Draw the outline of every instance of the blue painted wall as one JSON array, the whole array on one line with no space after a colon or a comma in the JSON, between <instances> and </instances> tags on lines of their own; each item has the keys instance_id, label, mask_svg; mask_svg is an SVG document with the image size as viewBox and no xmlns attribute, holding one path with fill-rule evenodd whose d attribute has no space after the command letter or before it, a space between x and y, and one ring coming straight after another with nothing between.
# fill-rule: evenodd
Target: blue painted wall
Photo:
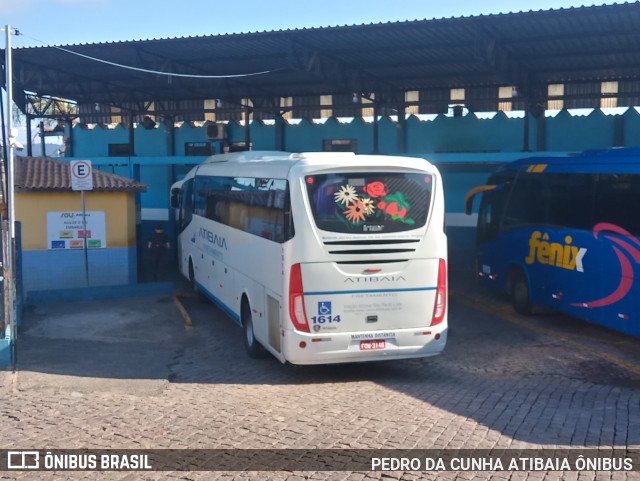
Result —
<instances>
[{"instance_id":1,"label":"blue painted wall","mask_svg":"<svg viewBox=\"0 0 640 481\"><path fill-rule=\"evenodd\" d=\"M422 121L415 117L410 117L407 122L408 132L408 153L429 152L511 152L521 150L523 146L524 130L524 118L508 118L504 113L500 112L490 119L479 119L474 114L461 117L449 117L441 115L432 120Z\"/></svg>"},{"instance_id":2,"label":"blue painted wall","mask_svg":"<svg viewBox=\"0 0 640 481\"><path fill-rule=\"evenodd\" d=\"M128 130L121 125L117 125L115 129L109 129L98 124L94 129L83 128L78 126L74 127L73 136L73 150L74 158L79 158L88 159L95 157L108 156L109 152L109 144L127 144L129 141L129 135Z\"/></svg>"},{"instance_id":3,"label":"blue painted wall","mask_svg":"<svg viewBox=\"0 0 640 481\"><path fill-rule=\"evenodd\" d=\"M25 291L51 290L52 279L64 279L64 288L79 288L86 287L84 250L51 250L47 251L23 251L23 282ZM98 286L125 285L135 283L137 278L136 261L136 248L108 248L106 249L92 249L88 251L89 269L89 285L94 287Z\"/></svg>"},{"instance_id":4,"label":"blue painted wall","mask_svg":"<svg viewBox=\"0 0 640 481\"><path fill-rule=\"evenodd\" d=\"M501 112L488 119L481 119L472 114L463 117L429 116L422 118L411 116L406 120L405 141L406 154L425 158L442 167L445 190L448 230L452 250L461 254L461 265L469 267L469 254L473 249L473 220L462 217L464 196L469 189L484 182L499 162L506 162L523 157L609 148L621 143L626 146L640 146L640 113L633 107L621 115L605 115L601 110L594 110L588 115L573 116L567 110L541 120L532 119L529 123L529 149L541 148L541 152L523 152L525 118L511 118ZM135 157L107 157L109 143L128 143L128 131L121 126L111 130L99 126L92 130L75 127L74 132L74 157L90 158L97 168L140 180L148 185L148 191L140 195L142 214L139 243L143 241L156 223L162 222L171 234L171 219L168 207L170 184L184 174L190 165L198 164L206 157L188 157L184 155L186 142L206 142L206 129L186 122L173 130L175 155L171 157L171 133L166 125L160 124L154 129L136 128L134 133ZM283 151L322 151L324 139L356 140L358 153L371 153L373 149L373 123L357 118L349 120L331 118L324 121L304 120L282 124ZM275 150L277 145L277 126L272 122L253 121L250 125L250 138L254 150ZM399 124L383 116L378 123L379 152L383 154L398 154ZM228 122L228 142L245 142L245 129L241 123ZM222 144L215 140L216 153L221 151Z\"/></svg>"},{"instance_id":5,"label":"blue painted wall","mask_svg":"<svg viewBox=\"0 0 640 481\"><path fill-rule=\"evenodd\" d=\"M620 116L606 115L601 110L594 110L591 114L584 116L572 116L564 109L555 116L546 119L546 150L566 151L600 149L605 149L613 146L614 136L614 119ZM579 145L579 149L574 148Z\"/></svg>"},{"instance_id":6,"label":"blue painted wall","mask_svg":"<svg viewBox=\"0 0 640 481\"><path fill-rule=\"evenodd\" d=\"M624 120L623 128L624 136L624 145L629 146L640 146L640 112L635 109L629 109L623 114Z\"/></svg>"},{"instance_id":7,"label":"blue painted wall","mask_svg":"<svg viewBox=\"0 0 640 481\"><path fill-rule=\"evenodd\" d=\"M433 116L422 119L411 115L406 122L406 154L445 153L519 152L524 147L525 118L510 118L501 111L489 119L479 118L472 114L461 117ZM632 107L621 115L607 115L599 110L594 110L588 115L573 115L566 111L562 111L539 122L532 118L529 127L529 148L537 148L537 133L540 128L542 151L578 151L614 147L620 138L625 146L640 146L640 113ZM373 149L373 123L357 118L346 120L331 118L324 121L303 120L298 122L283 123L284 151L321 151L324 139L344 139L357 141L357 153L371 153ZM107 157L109 144L128 144L128 132L121 124L112 129L96 126L93 130L75 126L73 140L74 157ZM166 157L171 151L171 132L163 123L152 129L144 129L141 125L134 130L135 157ZM254 150L274 150L277 145L276 134L277 128L273 122L254 121L250 125L250 138ZM385 116L378 121L380 154L398 154L399 124ZM174 129L175 156L185 156L185 143L207 141L205 127L196 127L186 122ZM231 121L228 125L228 142L245 142L245 127L238 123ZM216 152L221 152L221 142L214 141ZM161 163L170 163L166 158Z\"/></svg>"},{"instance_id":8,"label":"blue painted wall","mask_svg":"<svg viewBox=\"0 0 640 481\"><path fill-rule=\"evenodd\" d=\"M169 135L167 128L164 124L158 124L157 128L152 129L136 128L134 132L134 137L135 153L139 156L157 156L166 155L170 152L169 147Z\"/></svg>"}]
</instances>

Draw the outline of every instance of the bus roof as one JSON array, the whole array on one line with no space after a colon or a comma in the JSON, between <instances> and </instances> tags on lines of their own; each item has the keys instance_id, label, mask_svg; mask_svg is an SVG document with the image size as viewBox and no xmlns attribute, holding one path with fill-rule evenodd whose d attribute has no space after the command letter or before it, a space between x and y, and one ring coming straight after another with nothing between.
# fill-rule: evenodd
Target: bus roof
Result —
<instances>
[{"instance_id":1,"label":"bus roof","mask_svg":"<svg viewBox=\"0 0 640 481\"><path fill-rule=\"evenodd\" d=\"M633 172L640 173L640 148L614 148L606 150L592 150L564 156L540 156L524 158L508 163L500 167L495 174L502 174L513 173L521 171L536 172L592 173L628 173Z\"/></svg>"},{"instance_id":2,"label":"bus roof","mask_svg":"<svg viewBox=\"0 0 640 481\"><path fill-rule=\"evenodd\" d=\"M365 167L385 169L389 168L412 169L435 171L435 167L425 159L417 157L357 154L350 152L313 152L293 153L277 151L244 151L211 156L184 177L188 178L197 175L236 175L240 172L245 171L253 176L266 177L284 178L294 165L326 168L359 167Z\"/></svg>"},{"instance_id":3,"label":"bus roof","mask_svg":"<svg viewBox=\"0 0 640 481\"><path fill-rule=\"evenodd\" d=\"M214 155L207 158L203 163L205 164L223 162L241 162L263 160L283 160L288 159L291 154L287 152L279 151L240 151L242 152L237 152Z\"/></svg>"}]
</instances>

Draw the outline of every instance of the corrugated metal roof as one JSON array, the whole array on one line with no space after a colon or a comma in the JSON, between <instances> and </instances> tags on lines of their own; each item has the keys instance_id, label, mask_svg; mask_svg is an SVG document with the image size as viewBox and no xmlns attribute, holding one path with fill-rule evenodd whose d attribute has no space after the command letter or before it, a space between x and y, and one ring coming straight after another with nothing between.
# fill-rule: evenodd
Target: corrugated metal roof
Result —
<instances>
[{"instance_id":1,"label":"corrugated metal roof","mask_svg":"<svg viewBox=\"0 0 640 481\"><path fill-rule=\"evenodd\" d=\"M14 186L17 191L72 191L69 162L45 157L15 157L15 175ZM104 192L143 192L147 190L147 186L137 181L113 174L92 169L93 181L93 191Z\"/></svg>"},{"instance_id":2,"label":"corrugated metal roof","mask_svg":"<svg viewBox=\"0 0 640 481\"><path fill-rule=\"evenodd\" d=\"M89 60L52 47L19 48L14 51L14 69L18 89L89 103L96 102L115 105L156 100L220 99L234 101L242 98L265 99L293 96L378 92L395 103L403 91L513 85L524 95L536 95L549 83L640 79L640 2L611 5L441 19L219 35L75 45L63 48L107 61L156 71L201 75L226 75L268 71L268 74L224 79L178 78L133 71Z\"/></svg>"}]
</instances>

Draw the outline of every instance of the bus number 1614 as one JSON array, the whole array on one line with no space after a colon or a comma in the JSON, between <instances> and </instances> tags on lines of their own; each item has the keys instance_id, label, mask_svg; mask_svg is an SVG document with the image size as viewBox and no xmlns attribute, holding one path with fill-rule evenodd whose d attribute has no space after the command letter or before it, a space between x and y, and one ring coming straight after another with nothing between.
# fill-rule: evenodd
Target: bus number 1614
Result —
<instances>
[{"instance_id":1,"label":"bus number 1614","mask_svg":"<svg viewBox=\"0 0 640 481\"><path fill-rule=\"evenodd\" d=\"M337 323L341 322L340 315L333 316L329 315L320 315L318 316L312 316L311 318L314 324L336 323Z\"/></svg>"}]
</instances>

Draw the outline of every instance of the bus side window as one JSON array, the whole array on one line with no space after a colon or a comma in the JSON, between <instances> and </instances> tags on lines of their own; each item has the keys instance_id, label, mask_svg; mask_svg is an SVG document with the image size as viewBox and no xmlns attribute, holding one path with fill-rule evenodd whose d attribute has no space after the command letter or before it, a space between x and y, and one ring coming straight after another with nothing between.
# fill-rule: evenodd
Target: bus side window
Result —
<instances>
[{"instance_id":1,"label":"bus side window","mask_svg":"<svg viewBox=\"0 0 640 481\"><path fill-rule=\"evenodd\" d=\"M515 181L509 197L502 225L503 230L508 230L530 225L538 225L546 223L546 211L542 196L543 178L541 174L537 174L522 173Z\"/></svg>"},{"instance_id":2,"label":"bus side window","mask_svg":"<svg viewBox=\"0 0 640 481\"><path fill-rule=\"evenodd\" d=\"M601 174L599 178L595 201L595 223L610 223L620 227L637 237L640 236L640 200L640 174Z\"/></svg>"},{"instance_id":3,"label":"bus side window","mask_svg":"<svg viewBox=\"0 0 640 481\"><path fill-rule=\"evenodd\" d=\"M593 208L595 188L595 175L582 173L553 173L544 175L544 187L541 200L545 207L546 215L544 219L544 224L560 228L591 230L593 223Z\"/></svg>"}]
</instances>

